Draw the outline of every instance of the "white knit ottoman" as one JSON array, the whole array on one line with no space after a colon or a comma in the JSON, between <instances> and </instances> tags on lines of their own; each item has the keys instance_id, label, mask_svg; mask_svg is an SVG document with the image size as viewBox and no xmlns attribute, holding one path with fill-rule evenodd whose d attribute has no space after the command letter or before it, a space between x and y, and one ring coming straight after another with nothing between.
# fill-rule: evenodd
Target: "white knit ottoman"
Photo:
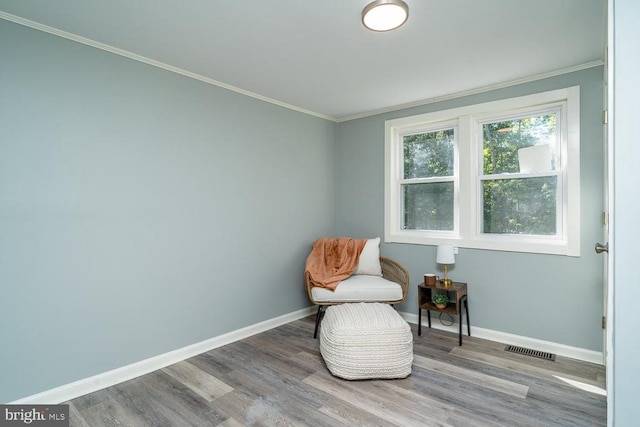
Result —
<instances>
[{"instance_id":1,"label":"white knit ottoman","mask_svg":"<svg viewBox=\"0 0 640 427\"><path fill-rule=\"evenodd\" d=\"M411 374L413 355L413 337L409 326L390 305L379 303L348 303L328 307L323 318L320 332L320 351L327 367L333 375L350 380L380 378L404 378Z\"/></svg>"}]
</instances>

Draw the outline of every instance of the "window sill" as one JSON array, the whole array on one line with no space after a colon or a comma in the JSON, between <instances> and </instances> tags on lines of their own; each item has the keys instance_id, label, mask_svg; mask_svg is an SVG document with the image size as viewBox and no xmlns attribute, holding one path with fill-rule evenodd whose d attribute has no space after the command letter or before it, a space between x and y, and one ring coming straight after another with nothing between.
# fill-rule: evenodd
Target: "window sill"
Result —
<instances>
[{"instance_id":1,"label":"window sill","mask_svg":"<svg viewBox=\"0 0 640 427\"><path fill-rule=\"evenodd\" d=\"M518 241L514 241L506 236L501 236L498 238L486 238L468 239L453 237L444 237L425 236L426 233L416 232L399 232L385 235L385 243L394 243L411 244L435 246L443 244L449 244L461 248L511 252L529 253L578 257L580 256L580 243L576 242L570 246L566 241L561 240L557 240L534 238L526 239L521 236L517 236Z\"/></svg>"}]
</instances>

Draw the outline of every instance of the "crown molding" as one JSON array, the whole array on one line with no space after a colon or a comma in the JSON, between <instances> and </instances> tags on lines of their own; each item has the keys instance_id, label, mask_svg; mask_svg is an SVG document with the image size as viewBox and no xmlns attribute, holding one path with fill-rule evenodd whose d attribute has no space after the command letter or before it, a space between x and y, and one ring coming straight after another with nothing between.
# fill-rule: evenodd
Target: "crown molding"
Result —
<instances>
[{"instance_id":1,"label":"crown molding","mask_svg":"<svg viewBox=\"0 0 640 427\"><path fill-rule=\"evenodd\" d=\"M431 104L439 102L463 97L491 91L508 87L514 86L578 71L604 65L604 61L598 60L549 72L534 75L522 78L476 88L431 98L393 106L349 116L341 117L335 120L339 123L396 111L419 106Z\"/></svg>"},{"instance_id":2,"label":"crown molding","mask_svg":"<svg viewBox=\"0 0 640 427\"><path fill-rule=\"evenodd\" d=\"M271 98L188 71L150 58L71 33L14 15L0 11L0 18L21 25L44 32L121 56L178 74L269 103L308 115L339 123L415 107L477 94L540 80L604 65L604 60L599 60L557 70L500 83L411 102L338 118L306 109Z\"/></svg>"},{"instance_id":3,"label":"crown molding","mask_svg":"<svg viewBox=\"0 0 640 427\"><path fill-rule=\"evenodd\" d=\"M190 78L247 96L291 110L330 121L336 122L337 118L299 107L283 102L215 80L147 57L122 49L52 27L14 15L0 11L0 18L11 22L44 32L79 43L114 54L149 65Z\"/></svg>"}]
</instances>

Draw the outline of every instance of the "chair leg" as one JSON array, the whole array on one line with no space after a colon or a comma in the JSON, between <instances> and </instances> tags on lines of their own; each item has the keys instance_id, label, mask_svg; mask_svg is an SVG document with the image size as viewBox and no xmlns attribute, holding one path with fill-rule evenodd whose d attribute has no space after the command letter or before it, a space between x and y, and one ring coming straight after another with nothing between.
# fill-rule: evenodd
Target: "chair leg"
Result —
<instances>
[{"instance_id":1,"label":"chair leg","mask_svg":"<svg viewBox=\"0 0 640 427\"><path fill-rule=\"evenodd\" d=\"M323 306L319 305L316 317L314 333L314 339L318 338L317 337L317 333L319 328L322 315L323 314L322 309Z\"/></svg>"}]
</instances>

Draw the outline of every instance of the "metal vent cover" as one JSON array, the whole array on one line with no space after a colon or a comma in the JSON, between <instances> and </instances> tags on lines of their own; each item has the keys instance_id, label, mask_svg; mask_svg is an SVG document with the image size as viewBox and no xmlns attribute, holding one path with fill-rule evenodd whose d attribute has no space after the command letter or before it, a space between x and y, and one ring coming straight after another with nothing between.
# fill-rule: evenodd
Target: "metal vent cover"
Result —
<instances>
[{"instance_id":1,"label":"metal vent cover","mask_svg":"<svg viewBox=\"0 0 640 427\"><path fill-rule=\"evenodd\" d=\"M538 350L530 349L512 345L508 345L505 349L505 351L529 356L543 359L548 360L555 361L556 355L552 353L544 352Z\"/></svg>"}]
</instances>

